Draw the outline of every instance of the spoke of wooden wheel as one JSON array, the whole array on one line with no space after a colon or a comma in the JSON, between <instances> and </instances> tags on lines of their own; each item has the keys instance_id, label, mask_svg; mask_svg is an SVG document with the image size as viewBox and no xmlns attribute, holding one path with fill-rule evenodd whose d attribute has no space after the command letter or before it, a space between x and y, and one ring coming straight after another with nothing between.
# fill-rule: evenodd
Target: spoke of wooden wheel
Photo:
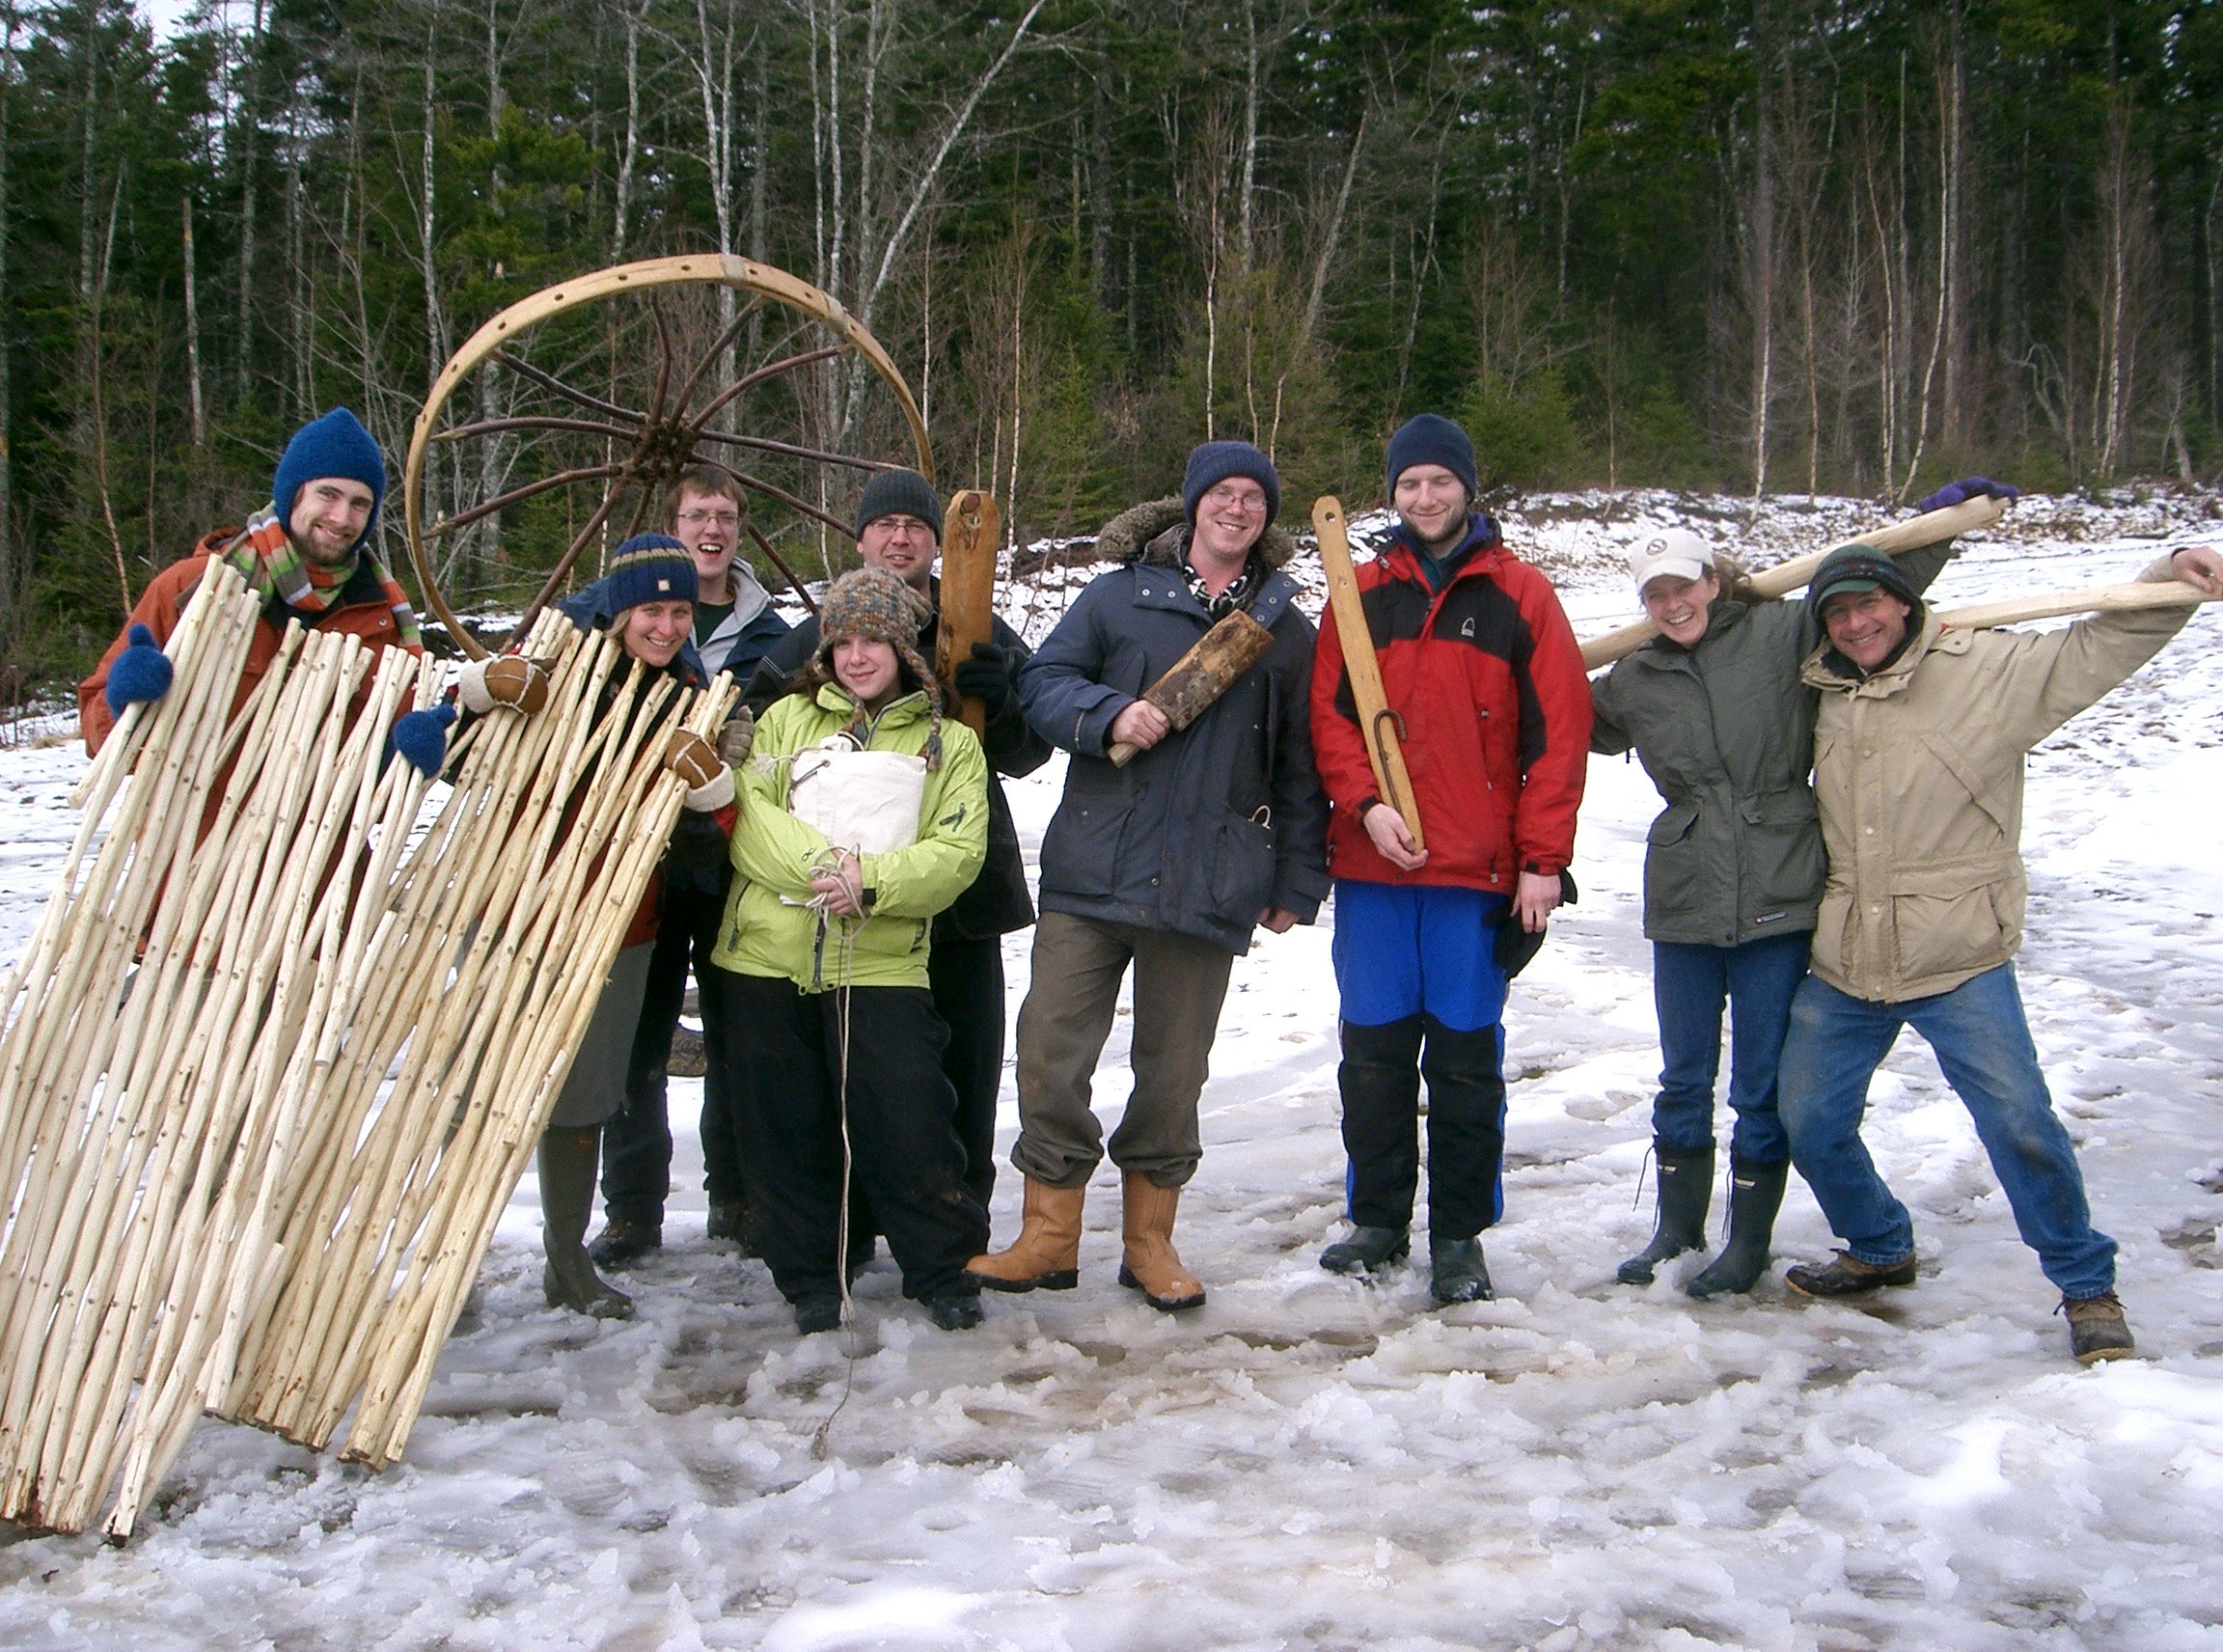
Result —
<instances>
[{"instance_id":1,"label":"spoke of wooden wheel","mask_svg":"<svg viewBox=\"0 0 2223 1652\"><path fill-rule=\"evenodd\" d=\"M424 530L426 538L453 533L493 513L551 489L580 482L622 476L626 467L621 463L610 463L561 472L522 485L452 516L440 519Z\"/></svg>"},{"instance_id":2,"label":"spoke of wooden wheel","mask_svg":"<svg viewBox=\"0 0 2223 1652\"><path fill-rule=\"evenodd\" d=\"M663 308L660 291L652 290L650 294L650 306L660 344L657 381L645 424L652 425L664 415L673 358L673 346Z\"/></svg>"},{"instance_id":3,"label":"spoke of wooden wheel","mask_svg":"<svg viewBox=\"0 0 2223 1652\"><path fill-rule=\"evenodd\" d=\"M673 404L680 418L685 418L687 408L704 374L740 334L748 322L764 304L762 294L752 294L736 315L731 323L724 329L689 374Z\"/></svg>"},{"instance_id":4,"label":"spoke of wooden wheel","mask_svg":"<svg viewBox=\"0 0 2223 1652\"><path fill-rule=\"evenodd\" d=\"M640 531L644 516L651 501L651 494L647 487L644 485L622 538L629 538Z\"/></svg>"},{"instance_id":5,"label":"spoke of wooden wheel","mask_svg":"<svg viewBox=\"0 0 2223 1652\"><path fill-rule=\"evenodd\" d=\"M771 377L834 357L849 349L850 345L844 342L799 353L745 374L715 397L691 423L691 427L698 436L706 429L709 420L733 399Z\"/></svg>"},{"instance_id":6,"label":"spoke of wooden wheel","mask_svg":"<svg viewBox=\"0 0 2223 1652\"><path fill-rule=\"evenodd\" d=\"M775 439L709 431L696 431L695 440L718 442L763 452L873 472L879 472L905 468L888 461L879 461L782 442Z\"/></svg>"},{"instance_id":7,"label":"spoke of wooden wheel","mask_svg":"<svg viewBox=\"0 0 2223 1652\"><path fill-rule=\"evenodd\" d=\"M690 454L690 462L708 465L724 471L742 486L776 500L836 531L845 538L855 539L854 528L781 487L748 473L741 472L720 460L704 454Z\"/></svg>"},{"instance_id":8,"label":"spoke of wooden wheel","mask_svg":"<svg viewBox=\"0 0 2223 1652\"><path fill-rule=\"evenodd\" d=\"M626 427L611 423L552 416L526 415L483 420L435 433L429 440L441 443L451 443L474 436L531 429L577 432L629 441L635 440L639 433L637 427Z\"/></svg>"},{"instance_id":9,"label":"spoke of wooden wheel","mask_svg":"<svg viewBox=\"0 0 2223 1652\"><path fill-rule=\"evenodd\" d=\"M540 612L567 577L580 552L596 534L628 485L628 479L621 477L605 494L601 501L564 551L541 588L511 631L495 652L503 652L517 639L526 635Z\"/></svg>"},{"instance_id":10,"label":"spoke of wooden wheel","mask_svg":"<svg viewBox=\"0 0 2223 1652\"><path fill-rule=\"evenodd\" d=\"M783 577L810 613L817 615L818 607L803 583L755 523L745 517L745 526L753 540Z\"/></svg>"},{"instance_id":11,"label":"spoke of wooden wheel","mask_svg":"<svg viewBox=\"0 0 2223 1652\"><path fill-rule=\"evenodd\" d=\"M508 351L497 351L494 359L517 373L584 407L639 426L644 420L643 414L575 388L556 375L536 367Z\"/></svg>"}]
</instances>

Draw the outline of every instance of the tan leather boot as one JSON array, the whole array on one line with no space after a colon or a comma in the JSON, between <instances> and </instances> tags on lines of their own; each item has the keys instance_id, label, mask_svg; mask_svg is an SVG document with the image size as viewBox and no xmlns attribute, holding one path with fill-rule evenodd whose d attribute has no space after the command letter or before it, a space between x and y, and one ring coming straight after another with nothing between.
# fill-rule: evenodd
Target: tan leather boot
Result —
<instances>
[{"instance_id":1,"label":"tan leather boot","mask_svg":"<svg viewBox=\"0 0 2223 1652\"><path fill-rule=\"evenodd\" d=\"M1076 1287L1085 1185L1060 1189L1030 1177L1025 1178L1021 1232L1007 1249L972 1258L965 1273L985 1288L1021 1293L1034 1289L1068 1290Z\"/></svg>"},{"instance_id":2,"label":"tan leather boot","mask_svg":"<svg viewBox=\"0 0 2223 1652\"><path fill-rule=\"evenodd\" d=\"M1139 1173L1130 1171L1123 1174L1123 1262L1117 1279L1121 1284L1141 1290L1152 1307L1169 1311L1200 1306L1206 1298L1203 1284L1184 1267L1170 1240L1180 1195L1180 1188L1160 1188Z\"/></svg>"}]
</instances>

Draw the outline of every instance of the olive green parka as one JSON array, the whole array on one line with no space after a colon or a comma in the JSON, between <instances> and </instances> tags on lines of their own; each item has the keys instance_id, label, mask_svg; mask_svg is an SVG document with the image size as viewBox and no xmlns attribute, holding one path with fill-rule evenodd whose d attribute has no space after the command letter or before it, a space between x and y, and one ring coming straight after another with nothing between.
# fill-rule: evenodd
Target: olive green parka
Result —
<instances>
[{"instance_id":1,"label":"olive green parka","mask_svg":"<svg viewBox=\"0 0 2223 1652\"><path fill-rule=\"evenodd\" d=\"M1644 879L1644 934L1653 941L1726 947L1814 927L1827 870L1811 783L1818 696L1799 672L1820 640L1802 601L1743 601L1724 593L1712 606L1707 631L1693 649L1656 636L1592 680L1594 713L1591 751L1606 756L1633 750L1667 805L1649 828ZM1934 582L1954 552L1949 541L1899 556L1898 564L1918 592Z\"/></svg>"}]
</instances>

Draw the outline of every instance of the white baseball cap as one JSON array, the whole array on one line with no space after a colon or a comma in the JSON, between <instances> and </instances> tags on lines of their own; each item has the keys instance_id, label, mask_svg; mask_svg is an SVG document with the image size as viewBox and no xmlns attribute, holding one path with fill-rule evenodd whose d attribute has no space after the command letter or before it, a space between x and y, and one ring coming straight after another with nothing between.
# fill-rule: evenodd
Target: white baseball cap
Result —
<instances>
[{"instance_id":1,"label":"white baseball cap","mask_svg":"<svg viewBox=\"0 0 2223 1652\"><path fill-rule=\"evenodd\" d=\"M1694 581L1715 570L1712 551L1696 534L1683 528L1667 528L1646 536L1635 543L1631 554L1632 574L1639 595L1653 579L1665 575Z\"/></svg>"}]
</instances>

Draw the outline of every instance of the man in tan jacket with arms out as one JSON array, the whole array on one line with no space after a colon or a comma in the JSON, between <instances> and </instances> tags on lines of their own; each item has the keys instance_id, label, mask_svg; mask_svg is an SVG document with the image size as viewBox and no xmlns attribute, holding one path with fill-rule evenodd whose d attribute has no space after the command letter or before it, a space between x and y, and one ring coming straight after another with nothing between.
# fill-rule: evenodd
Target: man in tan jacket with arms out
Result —
<instances>
[{"instance_id":1,"label":"man in tan jacket with arms out","mask_svg":"<svg viewBox=\"0 0 2223 1652\"><path fill-rule=\"evenodd\" d=\"M2062 1296L2074 1356L2083 1363L2130 1355L2135 1347L2114 1286L2115 1241L2092 1227L2081 1173L2040 1070L2011 961L2020 945L2027 881L2018 852L2025 753L2152 658L2189 619L2190 606L2099 614L2045 633L1949 629L1930 616L1890 557L1854 545L1830 555L1807 593L1827 640L1804 665L1804 680L1821 691L1814 781L1829 865L1808 975L1796 999L1780 1074L1780 1106L1795 1162L1846 1248L1829 1265L1792 1267L1786 1282L1808 1296L1845 1296L1915 1281L1912 1222L1878 1172L1858 1134L1871 1077L1906 1025L1924 1036L1970 1114L2024 1239ZM2210 595L2223 594L2223 553L2192 546L2153 565L2142 580L2181 579Z\"/></svg>"}]
</instances>

